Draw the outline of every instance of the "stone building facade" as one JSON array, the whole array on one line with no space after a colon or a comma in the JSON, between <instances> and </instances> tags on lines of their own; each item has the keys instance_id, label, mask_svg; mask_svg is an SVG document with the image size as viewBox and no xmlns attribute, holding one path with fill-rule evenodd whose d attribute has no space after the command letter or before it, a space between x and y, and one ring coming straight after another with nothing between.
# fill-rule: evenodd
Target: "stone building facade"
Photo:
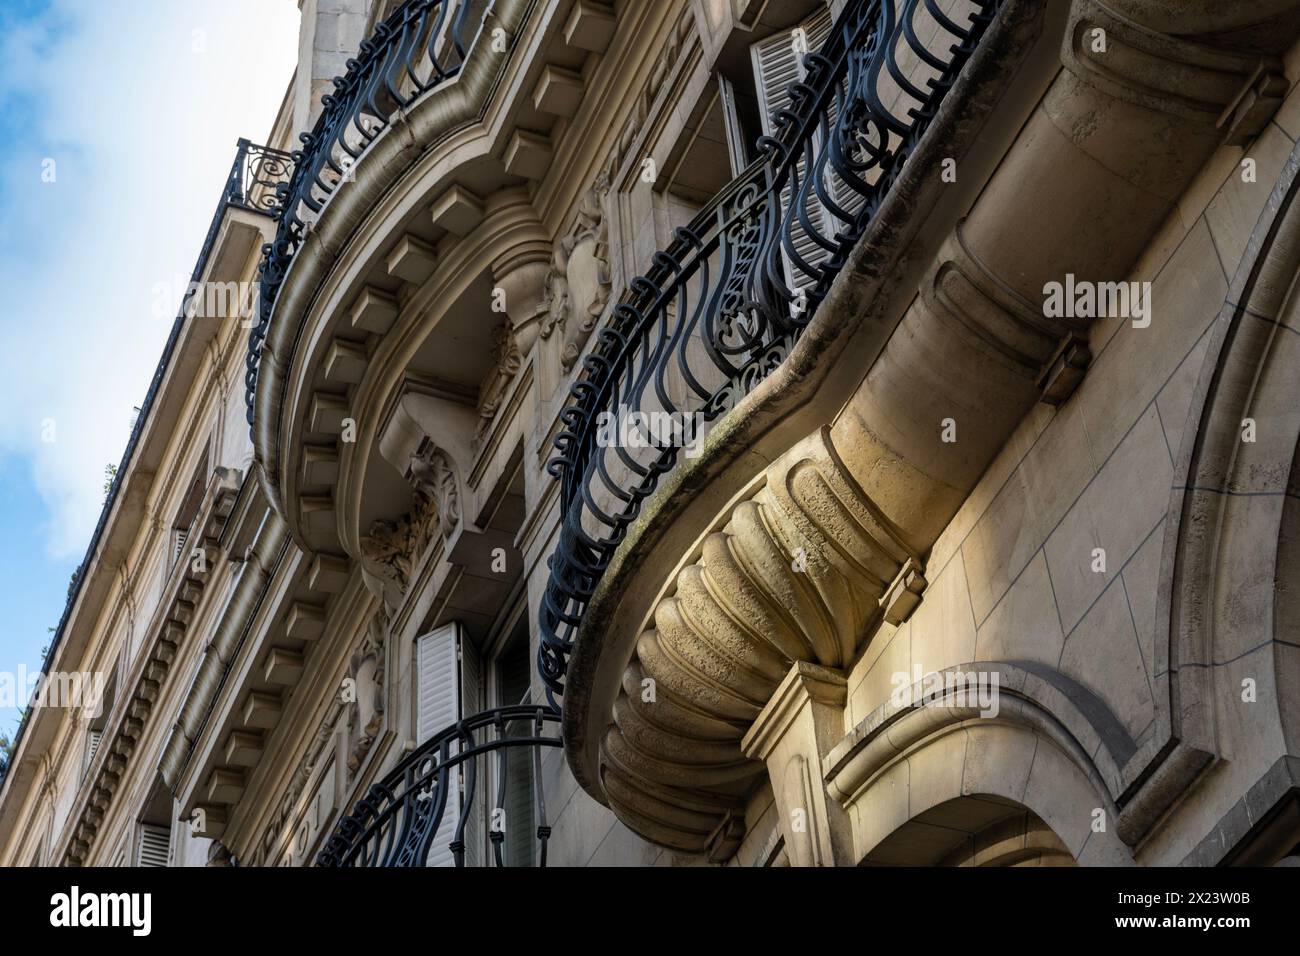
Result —
<instances>
[{"instance_id":1,"label":"stone building facade","mask_svg":"<svg viewBox=\"0 0 1300 956\"><path fill-rule=\"evenodd\" d=\"M1291 0L654 0L303 0L299 68L265 147L242 143L194 276L45 669L105 675L102 708L35 707L24 724L0 799L0 864L301 866L323 863L567 865L1269 865L1298 859L1300 766L1300 302L1292 289L1299 265L1300 8ZM210 291L247 288L260 292L212 311Z\"/></svg>"}]
</instances>

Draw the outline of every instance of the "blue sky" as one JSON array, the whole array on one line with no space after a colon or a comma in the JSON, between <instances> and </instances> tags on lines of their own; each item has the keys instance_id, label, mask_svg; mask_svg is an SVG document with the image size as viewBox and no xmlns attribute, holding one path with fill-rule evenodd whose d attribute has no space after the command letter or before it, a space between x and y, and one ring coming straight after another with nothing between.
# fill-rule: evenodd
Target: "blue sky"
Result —
<instances>
[{"instance_id":1,"label":"blue sky","mask_svg":"<svg viewBox=\"0 0 1300 956\"><path fill-rule=\"evenodd\" d=\"M0 285L6 296L0 319L0 353L7 358L0 380L0 671L36 670L63 608L69 576L83 555L102 505L105 465L119 461L128 438L133 407L141 404L173 317L155 315L156 285L189 277L241 136L264 141L287 88L296 58L298 15L296 0L0 0ZM17 711L0 707L0 730L14 731Z\"/></svg>"}]
</instances>

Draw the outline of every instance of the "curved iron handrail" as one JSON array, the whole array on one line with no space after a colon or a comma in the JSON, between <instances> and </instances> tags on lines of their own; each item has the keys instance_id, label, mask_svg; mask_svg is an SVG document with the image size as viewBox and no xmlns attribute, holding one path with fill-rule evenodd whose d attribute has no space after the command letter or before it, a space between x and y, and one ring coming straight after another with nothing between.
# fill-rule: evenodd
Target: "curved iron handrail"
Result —
<instances>
[{"instance_id":1,"label":"curved iron handrail","mask_svg":"<svg viewBox=\"0 0 1300 956\"><path fill-rule=\"evenodd\" d=\"M353 813L341 820L317 857L318 867L423 867L428 859L444 817L449 796L463 797L464 807L474 806L477 793L479 757L496 754L496 812L504 811L510 750L531 748L536 838L539 844L539 866L546 866L547 843L550 835L541 780L541 747L562 747L559 714L546 705L513 705L485 711L447 727L408 755L355 805ZM448 845L457 868L465 865L465 833L471 814L461 812ZM488 833L496 866L504 866L505 827L491 826ZM555 725L554 737L545 734L547 724ZM463 791L456 776L464 771ZM523 724L526 734L511 731Z\"/></svg>"},{"instance_id":2,"label":"curved iron handrail","mask_svg":"<svg viewBox=\"0 0 1300 956\"><path fill-rule=\"evenodd\" d=\"M598 336L570 393L548 472L561 481L562 523L541 605L538 667L553 705L562 691L568 658L585 610L615 550L661 476L673 467L680 447L700 437L703 426L722 415L786 358L890 189L1000 6L1002 0L967 0L966 23L959 23L930 0L849 0L821 49L803 56L804 77L790 86L791 106L777 114L775 135L759 139L760 158L713 198L654 260L648 273L633 280ZM610 416L623 419L622 411L666 415L672 431L657 430L637 443L608 439ZM936 30L934 40L925 44L917 34L918 13L923 9ZM915 56L921 76L906 74L898 61L905 49Z\"/></svg>"},{"instance_id":3,"label":"curved iron handrail","mask_svg":"<svg viewBox=\"0 0 1300 956\"><path fill-rule=\"evenodd\" d=\"M279 291L305 235L309 221L318 216L327 201L352 172L366 149L390 123L390 118L427 91L459 73L492 0L408 0L389 15L361 45L357 57L347 61L347 73L333 80L335 91L322 97L323 110L311 132L299 135L303 148L292 153L293 177L278 188L277 232L274 241L262 248L258 321L250 331L246 359L246 418L252 427L261 351Z\"/></svg>"}]
</instances>

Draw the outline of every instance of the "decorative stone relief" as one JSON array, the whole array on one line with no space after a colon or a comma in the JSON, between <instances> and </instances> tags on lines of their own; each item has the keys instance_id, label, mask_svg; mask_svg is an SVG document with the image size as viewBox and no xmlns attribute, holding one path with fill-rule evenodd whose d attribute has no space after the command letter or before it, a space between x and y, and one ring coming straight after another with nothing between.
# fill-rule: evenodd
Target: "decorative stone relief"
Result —
<instances>
[{"instance_id":1,"label":"decorative stone relief","mask_svg":"<svg viewBox=\"0 0 1300 956\"><path fill-rule=\"evenodd\" d=\"M548 339L558 328L564 332L561 365L567 371L575 364L610 299L612 284L609 256L608 222L604 210L604 200L609 191L609 178L602 172L593 187L586 192L579 204L576 220L571 230L555 242L550 269L547 275L541 336Z\"/></svg>"},{"instance_id":2,"label":"decorative stone relief","mask_svg":"<svg viewBox=\"0 0 1300 956\"><path fill-rule=\"evenodd\" d=\"M651 74L638 94L634 107L606 163L606 175L609 181L613 181L617 173L648 126L654 104L680 61L684 60L683 53L699 43L695 22L695 9L688 5L668 37Z\"/></svg>"},{"instance_id":3,"label":"decorative stone relief","mask_svg":"<svg viewBox=\"0 0 1300 956\"><path fill-rule=\"evenodd\" d=\"M328 744L333 737L340 717L344 711L344 706L337 695L310 744L302 762L281 799L276 812L264 831L260 848L260 860L265 861L275 858L277 844L295 817L295 808L318 766L328 750Z\"/></svg>"},{"instance_id":4,"label":"decorative stone relief","mask_svg":"<svg viewBox=\"0 0 1300 956\"><path fill-rule=\"evenodd\" d=\"M394 613L401 604L407 589L414 566L438 535L445 541L455 531L461 516L459 487L456 473L448 455L426 438L411 456L405 474L413 489L413 506L408 514L396 519L375 520L360 541L363 560L363 578L369 591L383 602L387 613Z\"/></svg>"},{"instance_id":5,"label":"decorative stone relief","mask_svg":"<svg viewBox=\"0 0 1300 956\"><path fill-rule=\"evenodd\" d=\"M417 546L422 550L437 530L445 539L453 533L460 519L460 500L456 474L451 461L445 453L426 438L412 457L407 474L415 493L415 502L413 527L419 537Z\"/></svg>"},{"instance_id":6,"label":"decorative stone relief","mask_svg":"<svg viewBox=\"0 0 1300 956\"><path fill-rule=\"evenodd\" d=\"M405 517L395 520L380 519L372 523L368 534L361 539L363 563L363 577L368 589L391 610L398 606L408 584L415 547L414 534L409 520Z\"/></svg>"},{"instance_id":7,"label":"decorative stone relief","mask_svg":"<svg viewBox=\"0 0 1300 956\"><path fill-rule=\"evenodd\" d=\"M501 324L494 333L494 345L491 368L480 389L477 407L479 418L475 436L478 441L486 434L495 416L508 394L510 386L522 365L522 357L519 351L511 324L507 321Z\"/></svg>"},{"instance_id":8,"label":"decorative stone relief","mask_svg":"<svg viewBox=\"0 0 1300 956\"><path fill-rule=\"evenodd\" d=\"M349 778L357 772L383 726L385 709L386 653L388 626L388 616L381 610L372 617L364 640L351 659L348 672L353 684L355 700L349 719L348 729L350 745L347 763Z\"/></svg>"}]
</instances>

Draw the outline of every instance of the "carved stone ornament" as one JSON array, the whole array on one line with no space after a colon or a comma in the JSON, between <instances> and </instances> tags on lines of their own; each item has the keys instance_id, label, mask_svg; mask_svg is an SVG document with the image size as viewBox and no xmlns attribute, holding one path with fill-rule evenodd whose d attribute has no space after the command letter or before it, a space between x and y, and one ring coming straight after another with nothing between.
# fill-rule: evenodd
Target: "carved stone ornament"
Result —
<instances>
[{"instance_id":1,"label":"carved stone ornament","mask_svg":"<svg viewBox=\"0 0 1300 956\"><path fill-rule=\"evenodd\" d=\"M477 406L479 417L475 438L480 441L488 430L496 414L509 392L510 385L522 365L522 358L515 340L513 330L509 322L503 322L494 333L494 345L491 368L481 387Z\"/></svg>"},{"instance_id":2,"label":"carved stone ornament","mask_svg":"<svg viewBox=\"0 0 1300 956\"><path fill-rule=\"evenodd\" d=\"M348 732L351 743L347 764L349 776L355 774L371 748L383 725L385 706L385 670L388 617L381 609L372 618L361 646L354 652L349 665L349 676L353 682L355 700L349 719Z\"/></svg>"},{"instance_id":3,"label":"carved stone ornament","mask_svg":"<svg viewBox=\"0 0 1300 956\"><path fill-rule=\"evenodd\" d=\"M603 172L580 201L575 222L571 230L555 242L550 269L547 276L544 304L546 313L542 321L541 336L547 339L558 327L565 332L561 358L562 366L567 371L575 364L610 299L612 284L609 257L608 223L604 211L604 200L609 191L609 178Z\"/></svg>"},{"instance_id":4,"label":"carved stone ornament","mask_svg":"<svg viewBox=\"0 0 1300 956\"><path fill-rule=\"evenodd\" d=\"M447 454L426 439L412 456L408 469L408 478L415 492L412 526L417 535L417 545L421 551L437 530L445 539L453 533L460 519L459 491L456 474Z\"/></svg>"},{"instance_id":5,"label":"carved stone ornament","mask_svg":"<svg viewBox=\"0 0 1300 956\"><path fill-rule=\"evenodd\" d=\"M278 806L277 811L264 831L260 851L260 861L254 861L255 866L273 858L278 841L295 816L295 809L316 768L325 757L327 746L333 737L343 710L343 705L336 695L306 752L304 759L294 775Z\"/></svg>"},{"instance_id":6,"label":"carved stone ornament","mask_svg":"<svg viewBox=\"0 0 1300 956\"><path fill-rule=\"evenodd\" d=\"M405 474L413 489L413 506L408 514L396 519L378 519L372 523L367 534L362 537L363 578L369 591L382 601L387 612L394 613L401 604L408 587L413 567L437 535L445 540L453 533L460 520L459 488L455 471L447 454L426 439L411 457Z\"/></svg>"},{"instance_id":7,"label":"carved stone ornament","mask_svg":"<svg viewBox=\"0 0 1300 956\"><path fill-rule=\"evenodd\" d=\"M369 531L361 540L363 580L369 591L382 601L386 609L393 611L399 606L408 584L414 557L417 553L416 536L408 516L394 520L380 519L373 522Z\"/></svg>"}]
</instances>

